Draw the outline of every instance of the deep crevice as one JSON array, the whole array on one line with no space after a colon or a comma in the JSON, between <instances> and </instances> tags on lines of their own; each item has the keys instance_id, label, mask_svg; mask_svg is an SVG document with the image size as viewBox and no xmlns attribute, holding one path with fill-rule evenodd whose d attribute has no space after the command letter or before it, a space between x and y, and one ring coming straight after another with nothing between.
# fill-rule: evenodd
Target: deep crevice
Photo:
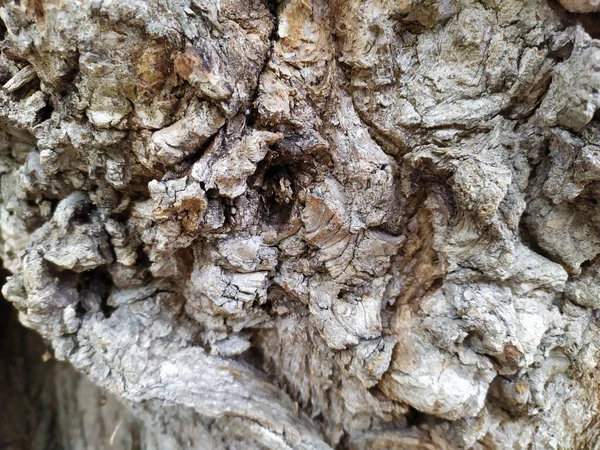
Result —
<instances>
[{"instance_id":1,"label":"deep crevice","mask_svg":"<svg viewBox=\"0 0 600 450\"><path fill-rule=\"evenodd\" d=\"M91 270L80 275L78 287L78 291L81 299L77 306L76 311L82 316L91 311L99 309L103 314L105 318L110 318L113 312L117 309L107 303L111 292L112 278L106 267L99 267Z\"/></svg>"},{"instance_id":2,"label":"deep crevice","mask_svg":"<svg viewBox=\"0 0 600 450\"><path fill-rule=\"evenodd\" d=\"M50 119L51 115L54 110L54 108L49 104L46 105L46 106L39 110L36 117L38 122L43 122Z\"/></svg>"},{"instance_id":3,"label":"deep crevice","mask_svg":"<svg viewBox=\"0 0 600 450\"><path fill-rule=\"evenodd\" d=\"M406 415L406 423L407 427L418 427L422 425L426 422L428 417L427 414L421 412L414 408L409 406L408 411Z\"/></svg>"},{"instance_id":4,"label":"deep crevice","mask_svg":"<svg viewBox=\"0 0 600 450\"><path fill-rule=\"evenodd\" d=\"M562 265L562 262L550 254L540 246L535 238L531 233L527 224L527 212L525 212L522 217L518 227L519 229L518 233L519 237L523 244L535 253L549 260L558 264Z\"/></svg>"},{"instance_id":5,"label":"deep crevice","mask_svg":"<svg viewBox=\"0 0 600 450\"><path fill-rule=\"evenodd\" d=\"M35 332L26 328L19 323L16 309L0 295L0 403L5 413L0 420L0 449L18 449L37 448L41 442L45 448L60 448L56 417L53 413L56 408L52 381L54 365L52 361L44 362L43 356L47 351L47 346L43 339ZM10 274L2 265L0 260L0 285L4 284L6 279ZM39 439L45 437L45 442Z\"/></svg>"},{"instance_id":6,"label":"deep crevice","mask_svg":"<svg viewBox=\"0 0 600 450\"><path fill-rule=\"evenodd\" d=\"M7 28L5 23L0 18L0 41L3 41L5 37L7 32Z\"/></svg>"},{"instance_id":7,"label":"deep crevice","mask_svg":"<svg viewBox=\"0 0 600 450\"><path fill-rule=\"evenodd\" d=\"M600 12L595 13L581 14L576 14L575 16L580 23L588 34L594 39L600 39Z\"/></svg>"},{"instance_id":8,"label":"deep crevice","mask_svg":"<svg viewBox=\"0 0 600 450\"><path fill-rule=\"evenodd\" d=\"M580 13L569 12L562 6L558 0L548 0L548 5L556 12L562 16L565 27L580 23L588 34L594 39L600 38L600 12Z\"/></svg>"},{"instance_id":9,"label":"deep crevice","mask_svg":"<svg viewBox=\"0 0 600 450\"><path fill-rule=\"evenodd\" d=\"M170 170L163 165L154 168L160 172L163 172L163 176L162 180L164 181L177 178L182 175L189 172L189 171L194 164L199 161L206 152L215 142L217 138L222 138L224 129L226 129L227 124L224 124L200 146L180 162L176 164L174 168Z\"/></svg>"}]
</instances>

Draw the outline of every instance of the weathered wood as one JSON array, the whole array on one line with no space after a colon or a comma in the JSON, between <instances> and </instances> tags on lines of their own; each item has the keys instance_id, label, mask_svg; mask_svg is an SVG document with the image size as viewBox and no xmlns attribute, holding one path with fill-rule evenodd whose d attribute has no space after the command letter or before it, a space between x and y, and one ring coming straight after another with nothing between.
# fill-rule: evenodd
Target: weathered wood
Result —
<instances>
[{"instance_id":1,"label":"weathered wood","mask_svg":"<svg viewBox=\"0 0 600 450\"><path fill-rule=\"evenodd\" d=\"M600 46L592 20L568 13L557 1L487 0L249 0L10 1L0 8L3 42L0 64L0 255L11 274L2 291L20 312L20 321L42 334L58 359L70 362L103 389L123 397L132 413L122 438L131 447L136 433L143 448L188 448L203 440L205 448L457 448L496 449L599 448L597 363L600 345L600 216L596 204L600 196ZM97 445L109 432L96 430L82 439L83 447ZM61 427L67 426L72 411L61 412ZM586 2L561 1L572 10ZM115 425L116 407L104 424Z\"/></svg>"}]
</instances>

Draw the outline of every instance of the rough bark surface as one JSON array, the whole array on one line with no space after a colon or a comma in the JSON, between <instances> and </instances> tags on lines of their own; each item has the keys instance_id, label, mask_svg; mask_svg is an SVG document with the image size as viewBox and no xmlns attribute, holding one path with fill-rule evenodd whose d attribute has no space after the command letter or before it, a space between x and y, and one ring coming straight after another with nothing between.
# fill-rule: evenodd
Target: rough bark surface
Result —
<instances>
[{"instance_id":1,"label":"rough bark surface","mask_svg":"<svg viewBox=\"0 0 600 450\"><path fill-rule=\"evenodd\" d=\"M595 39L594 23L545 0L263 0L9 0L0 9L2 48L0 56L0 256L11 275L2 291L19 310L21 322L50 341L56 358L69 361L98 385L128 400L137 428L149 430L145 448L433 449L600 449L600 388L597 368L600 344L600 135L600 41ZM593 11L597 2L560 0L571 11ZM122 448L135 445L126 435Z\"/></svg>"},{"instance_id":2,"label":"rough bark surface","mask_svg":"<svg viewBox=\"0 0 600 450\"><path fill-rule=\"evenodd\" d=\"M2 416L0 420L0 448L8 450L125 450L154 450L190 448L225 448L217 443L208 428L209 422L201 418L195 411L182 407L174 406L151 410L146 406L128 403L123 404L121 400L93 383L67 363L57 361L50 357L49 349L38 334L21 326L18 322L14 311L4 300L0 300L0 310L3 319L0 325L0 403L2 407Z\"/></svg>"}]
</instances>

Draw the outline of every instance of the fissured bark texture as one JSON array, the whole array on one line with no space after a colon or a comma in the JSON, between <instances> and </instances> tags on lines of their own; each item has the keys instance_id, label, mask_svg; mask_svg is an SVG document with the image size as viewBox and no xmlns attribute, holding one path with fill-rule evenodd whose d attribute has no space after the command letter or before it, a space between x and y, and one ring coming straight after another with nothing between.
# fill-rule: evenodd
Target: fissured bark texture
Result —
<instances>
[{"instance_id":1,"label":"fissured bark texture","mask_svg":"<svg viewBox=\"0 0 600 450\"><path fill-rule=\"evenodd\" d=\"M0 256L11 275L2 292L20 310L20 320L51 342L57 359L67 360L102 387L139 406L139 420L162 433L163 448L424 449L594 449L600 433L598 370L600 318L600 124L595 116L600 104L600 44L558 3L539 0L285 0L128 0L11 0L1 6L0 107Z\"/></svg>"}]
</instances>

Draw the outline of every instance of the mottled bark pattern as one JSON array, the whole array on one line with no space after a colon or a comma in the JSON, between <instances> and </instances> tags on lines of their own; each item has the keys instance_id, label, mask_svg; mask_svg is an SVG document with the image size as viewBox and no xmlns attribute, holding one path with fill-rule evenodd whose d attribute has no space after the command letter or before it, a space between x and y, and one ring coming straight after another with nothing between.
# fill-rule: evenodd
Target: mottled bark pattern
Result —
<instances>
[{"instance_id":1,"label":"mottled bark pattern","mask_svg":"<svg viewBox=\"0 0 600 450\"><path fill-rule=\"evenodd\" d=\"M160 448L202 448L388 449L600 449L598 362L600 343L600 121L600 45L588 20L566 11L595 11L596 1L499 0L225 0L9 0L0 8L3 42L0 58L0 256L11 275L2 292L20 310L20 320L50 342L58 359L67 360L102 387L127 399L140 422L159 433Z\"/></svg>"}]
</instances>

